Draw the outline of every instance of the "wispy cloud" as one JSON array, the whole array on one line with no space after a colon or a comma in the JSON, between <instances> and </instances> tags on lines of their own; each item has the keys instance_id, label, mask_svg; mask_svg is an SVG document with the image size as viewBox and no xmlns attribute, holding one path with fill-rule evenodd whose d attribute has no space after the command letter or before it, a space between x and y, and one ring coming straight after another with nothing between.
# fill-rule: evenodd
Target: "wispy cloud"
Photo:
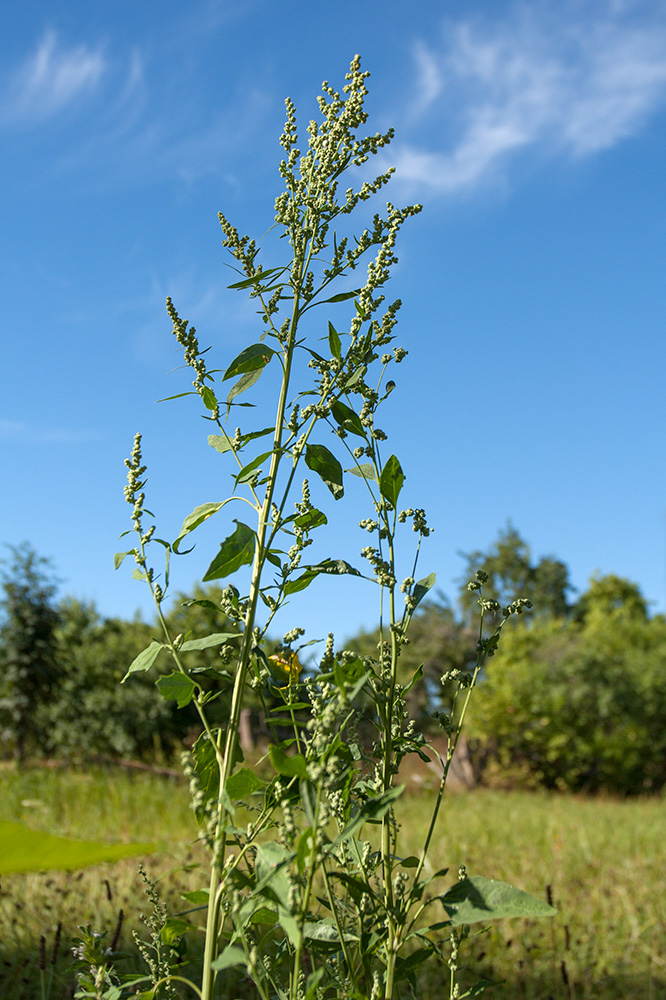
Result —
<instances>
[{"instance_id":1,"label":"wispy cloud","mask_svg":"<svg viewBox=\"0 0 666 1000\"><path fill-rule=\"evenodd\" d=\"M67 48L61 44L56 34L50 30L44 36L36 49L13 74L3 96L0 116L5 123L33 122L50 117L60 112L81 96L94 90L108 66L101 50L82 45Z\"/></svg>"},{"instance_id":2,"label":"wispy cloud","mask_svg":"<svg viewBox=\"0 0 666 1000\"><path fill-rule=\"evenodd\" d=\"M503 17L446 24L441 46L419 42L414 49L416 83L406 131L428 132L428 143L414 142L394 148L394 159L402 181L447 193L457 193L503 177L517 153L529 149L574 159L603 151L637 132L651 114L666 104L666 17L654 14L642 20L633 16L635 4L563 4L552 7L543 2L515 6Z\"/></svg>"},{"instance_id":3,"label":"wispy cloud","mask_svg":"<svg viewBox=\"0 0 666 1000\"><path fill-rule=\"evenodd\" d=\"M99 439L99 434L94 431L51 426L39 428L19 421L0 419L0 440L14 441L27 444L79 444Z\"/></svg>"}]
</instances>

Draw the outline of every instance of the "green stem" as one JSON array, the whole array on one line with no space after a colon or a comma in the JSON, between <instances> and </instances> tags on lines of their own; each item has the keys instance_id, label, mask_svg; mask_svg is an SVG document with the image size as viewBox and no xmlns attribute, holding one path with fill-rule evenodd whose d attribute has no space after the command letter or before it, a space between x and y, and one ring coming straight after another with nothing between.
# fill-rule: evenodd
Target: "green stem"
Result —
<instances>
[{"instance_id":1,"label":"green stem","mask_svg":"<svg viewBox=\"0 0 666 1000\"><path fill-rule=\"evenodd\" d=\"M285 365L277 411L272 455L265 496L259 517L251 583L240 657L233 690L220 775L217 809L218 814L210 876L210 894L206 928L202 978L202 1000L213 1000L214 974L211 968L219 934L219 920L220 898L217 891L222 874L226 849L226 822L225 787L233 769L233 763L238 741L238 730L247 675L252 650L253 634L265 555L265 539L271 515L271 509L282 452L281 443L299 311L299 294L297 286L295 290L289 340L285 352ZM221 746L216 742L216 754ZM300 282L300 272L296 276Z\"/></svg>"}]
</instances>

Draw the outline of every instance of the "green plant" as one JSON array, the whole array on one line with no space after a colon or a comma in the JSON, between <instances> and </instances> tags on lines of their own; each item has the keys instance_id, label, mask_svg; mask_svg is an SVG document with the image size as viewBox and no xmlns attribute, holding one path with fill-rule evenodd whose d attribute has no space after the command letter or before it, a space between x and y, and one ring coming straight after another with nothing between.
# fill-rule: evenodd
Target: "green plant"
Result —
<instances>
[{"instance_id":1,"label":"green plant","mask_svg":"<svg viewBox=\"0 0 666 1000\"><path fill-rule=\"evenodd\" d=\"M666 621L663 616L648 618L646 606L636 586L613 576L592 580L589 590L582 595L571 619L536 619L528 629L513 630L488 668L473 708L470 731L480 754L495 762L501 774L520 768L532 782L563 790L638 794L661 789L666 783L666 738L663 722L666 705L666 682L663 666L666 655Z\"/></svg>"},{"instance_id":2,"label":"green plant","mask_svg":"<svg viewBox=\"0 0 666 1000\"><path fill-rule=\"evenodd\" d=\"M63 672L57 658L56 633L59 617L52 601L57 588L48 560L39 556L26 542L17 547L10 547L11 557L3 566L1 579L4 595L0 605L3 620L0 626L0 731L2 740L12 748L15 759L22 764L29 752L44 752L47 748L49 730L48 721L48 705Z\"/></svg>"},{"instance_id":3,"label":"green plant","mask_svg":"<svg viewBox=\"0 0 666 1000\"><path fill-rule=\"evenodd\" d=\"M382 290L395 261L395 241L402 226L420 207L395 208L389 203L358 236L347 232L349 217L389 182L391 170L339 196L341 178L390 142L393 132L357 138L365 119L366 76L355 57L341 95L325 82L319 102L320 120L309 122L307 152L299 150L294 106L288 101L280 172L285 185L275 204L275 226L292 250L284 263L264 269L257 244L220 215L225 241L242 277L229 287L247 291L259 307L263 334L220 372L209 368L194 331L167 300L175 336L195 374L194 387L214 428L207 442L233 465L234 496L196 507L172 544L157 537L144 501L145 472L138 434L127 467L135 547L115 557L118 566L127 554L136 561L134 575L151 586L163 632L130 665L127 676L150 669L164 650L173 666L155 682L161 695L183 707L195 704L204 730L186 764L201 838L210 852L209 884L185 896L190 910L199 906L206 916L202 984L191 988L204 1000L212 1000L217 975L242 969L261 1000L322 1000L331 996L393 1000L430 957L441 956L450 966L450 998L479 995L485 984L460 985L458 953L472 923L512 915L551 915L552 908L512 887L460 871L447 891L439 887L448 869L430 874L428 860L447 777L473 689L486 658L494 653L504 622L530 602L518 600L505 608L480 596L480 629L474 670L455 670L444 680L455 687L451 712L438 715L448 739L442 778L419 855L403 856L395 806L404 789L395 782L400 761L411 753L428 760L428 745L405 709L409 691L423 680L420 666L404 684L399 678L399 659L415 609L434 583L434 574L415 580L421 542L430 534L423 509L399 506L405 476L397 456L384 454L385 433L376 423L376 412L395 386L386 375L408 352L391 346L400 301L386 304ZM306 674L299 660L304 629L289 627L278 647L267 656L267 632L289 599L325 574L365 576L379 589L380 645L373 656L337 649L330 633L317 666ZM204 581L227 579L243 567L251 567L247 593L227 582L219 603L220 616L233 628L203 636L173 635L162 608L169 586L169 561L193 531L232 502L252 512L252 526L239 518L204 575ZM364 574L341 558L306 562L306 552L328 519L312 500L309 479L299 480L304 464L339 502L347 485L341 461L319 437L333 434L348 470L367 490L370 514L359 523L374 543L363 547ZM267 718L273 735L267 759L268 776L244 766L238 734L241 711L249 690L262 698L280 699ZM227 433L225 419L270 367L277 380L274 426ZM417 533L416 553L400 583L396 536L407 522ZM352 317L344 332L328 320L323 339L312 310L348 303ZM212 725L208 706L224 691L229 699L229 720L223 729ZM222 654L218 667L191 667L188 654L217 646ZM356 707L361 697L372 706L372 736L364 740L358 729ZM167 552L164 575L159 577L149 555L157 543ZM362 286L347 283L364 257L374 249ZM168 972L144 996L163 996ZM479 595L486 575L479 571L470 586ZM188 925L177 915L173 933L184 934ZM224 400L219 386L234 379ZM485 632L489 615L497 622Z\"/></svg>"}]
</instances>

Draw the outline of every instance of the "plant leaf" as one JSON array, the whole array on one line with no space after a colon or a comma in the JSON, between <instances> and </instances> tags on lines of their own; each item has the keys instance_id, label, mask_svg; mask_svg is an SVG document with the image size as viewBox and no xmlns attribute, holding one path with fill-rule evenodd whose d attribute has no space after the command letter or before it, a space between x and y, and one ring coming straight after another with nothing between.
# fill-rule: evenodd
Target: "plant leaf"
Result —
<instances>
[{"instance_id":1,"label":"plant leaf","mask_svg":"<svg viewBox=\"0 0 666 1000\"><path fill-rule=\"evenodd\" d=\"M300 754L290 755L286 754L282 747L275 745L269 745L269 755L274 768L280 774L291 777L297 777L306 780L308 779L307 765L304 757Z\"/></svg>"},{"instance_id":2,"label":"plant leaf","mask_svg":"<svg viewBox=\"0 0 666 1000\"><path fill-rule=\"evenodd\" d=\"M333 356L337 359L340 359L341 355L341 344L340 337L330 321L328 322L328 335L329 347Z\"/></svg>"},{"instance_id":3,"label":"plant leaf","mask_svg":"<svg viewBox=\"0 0 666 1000\"><path fill-rule=\"evenodd\" d=\"M165 648L163 644L153 639L148 647L147 647L135 657L123 678L121 683L125 681L132 673L146 671L150 669L155 662L161 650Z\"/></svg>"},{"instance_id":4,"label":"plant leaf","mask_svg":"<svg viewBox=\"0 0 666 1000\"><path fill-rule=\"evenodd\" d=\"M429 591L434 585L436 581L436 573L432 572L428 576L423 578L416 583L413 589L412 596L414 602L413 609L414 610Z\"/></svg>"},{"instance_id":5,"label":"plant leaf","mask_svg":"<svg viewBox=\"0 0 666 1000\"><path fill-rule=\"evenodd\" d=\"M231 639L242 637L242 633L214 633L202 638L193 640L188 640L180 646L179 651L183 652L208 648L220 645ZM217 608L212 602L208 602L210 606ZM199 604L204 602L190 602Z\"/></svg>"},{"instance_id":6,"label":"plant leaf","mask_svg":"<svg viewBox=\"0 0 666 1000\"><path fill-rule=\"evenodd\" d=\"M192 701L196 685L188 676L179 671L175 671L170 674L161 676L156 682L156 686L164 699L176 701L178 708L183 708Z\"/></svg>"},{"instance_id":7,"label":"plant leaf","mask_svg":"<svg viewBox=\"0 0 666 1000\"><path fill-rule=\"evenodd\" d=\"M399 462L395 455L391 455L384 467L381 474L379 486L382 496L395 506L397 502L404 480L404 476Z\"/></svg>"},{"instance_id":8,"label":"plant leaf","mask_svg":"<svg viewBox=\"0 0 666 1000\"><path fill-rule=\"evenodd\" d=\"M99 842L69 839L32 829L21 823L0 820L0 865L3 875L29 871L76 870L96 864L112 862L131 855L153 853L157 846L147 843L105 844Z\"/></svg>"},{"instance_id":9,"label":"plant leaf","mask_svg":"<svg viewBox=\"0 0 666 1000\"><path fill-rule=\"evenodd\" d=\"M266 278L278 274L284 273L287 267L277 267L266 270L260 270L252 276L227 286L228 289L243 289L251 287L261 282Z\"/></svg>"},{"instance_id":10,"label":"plant leaf","mask_svg":"<svg viewBox=\"0 0 666 1000\"><path fill-rule=\"evenodd\" d=\"M228 394L226 399L227 411L227 417L228 417L231 405L236 396L247 390L258 381L263 371L263 367L242 375L238 382L233 385ZM250 404L238 404L241 405L252 405Z\"/></svg>"},{"instance_id":11,"label":"plant leaf","mask_svg":"<svg viewBox=\"0 0 666 1000\"><path fill-rule=\"evenodd\" d=\"M262 370L270 361L275 352L269 347L263 344L253 344L243 350L230 364L222 378L223 382L233 377L240 375L254 372L258 370Z\"/></svg>"},{"instance_id":12,"label":"plant leaf","mask_svg":"<svg viewBox=\"0 0 666 1000\"><path fill-rule=\"evenodd\" d=\"M344 828L334 842L335 846L353 836L368 822L377 822L387 813L394 803L404 792L405 786L400 784L366 800L356 814Z\"/></svg>"},{"instance_id":13,"label":"plant leaf","mask_svg":"<svg viewBox=\"0 0 666 1000\"><path fill-rule=\"evenodd\" d=\"M185 519L181 527L179 534L172 547L174 552L178 554L178 546L184 537L195 529L206 520L221 509L224 505L225 501L220 502L207 502L196 507Z\"/></svg>"},{"instance_id":14,"label":"plant leaf","mask_svg":"<svg viewBox=\"0 0 666 1000\"><path fill-rule=\"evenodd\" d=\"M336 500L340 499L344 493L342 467L337 459L324 445L308 444L306 448L305 462L308 468L317 473L331 492Z\"/></svg>"},{"instance_id":15,"label":"plant leaf","mask_svg":"<svg viewBox=\"0 0 666 1000\"><path fill-rule=\"evenodd\" d=\"M265 783L249 768L241 768L229 777L226 783L226 790L231 799L239 799L256 791L264 787Z\"/></svg>"},{"instance_id":16,"label":"plant leaf","mask_svg":"<svg viewBox=\"0 0 666 1000\"><path fill-rule=\"evenodd\" d=\"M204 386L201 393L201 397L205 407L209 410L214 411L218 408L218 402L214 392L210 387Z\"/></svg>"},{"instance_id":17,"label":"plant leaf","mask_svg":"<svg viewBox=\"0 0 666 1000\"><path fill-rule=\"evenodd\" d=\"M480 876L471 876L460 881L441 897L440 901L454 926L510 917L552 917L558 912L546 902L508 884Z\"/></svg>"},{"instance_id":18,"label":"plant leaf","mask_svg":"<svg viewBox=\"0 0 666 1000\"><path fill-rule=\"evenodd\" d=\"M114 558L114 568L117 569L119 568L126 556L135 554L137 550L133 549L124 552L115 553Z\"/></svg>"},{"instance_id":19,"label":"plant leaf","mask_svg":"<svg viewBox=\"0 0 666 1000\"><path fill-rule=\"evenodd\" d=\"M366 434L365 430L358 415L355 411L340 400L336 400L331 407L331 413L338 424L346 431L365 438Z\"/></svg>"},{"instance_id":20,"label":"plant leaf","mask_svg":"<svg viewBox=\"0 0 666 1000\"><path fill-rule=\"evenodd\" d=\"M371 463L362 463L346 470L344 470L350 473L361 478L376 481L376 476L374 468Z\"/></svg>"},{"instance_id":21,"label":"plant leaf","mask_svg":"<svg viewBox=\"0 0 666 1000\"><path fill-rule=\"evenodd\" d=\"M240 966L247 968L247 961L245 953L241 947L234 945L230 945L225 948L211 964L211 968L217 972L231 967Z\"/></svg>"},{"instance_id":22,"label":"plant leaf","mask_svg":"<svg viewBox=\"0 0 666 1000\"><path fill-rule=\"evenodd\" d=\"M220 550L208 568L202 579L205 582L226 577L237 571L241 566L251 563L254 555L256 541L254 532L244 523L234 519L237 526L235 530L221 545Z\"/></svg>"},{"instance_id":23,"label":"plant leaf","mask_svg":"<svg viewBox=\"0 0 666 1000\"><path fill-rule=\"evenodd\" d=\"M252 479L259 474L260 470L257 468L273 453L269 451L258 456L245 466L239 471L235 478L235 486L246 482Z\"/></svg>"}]
</instances>

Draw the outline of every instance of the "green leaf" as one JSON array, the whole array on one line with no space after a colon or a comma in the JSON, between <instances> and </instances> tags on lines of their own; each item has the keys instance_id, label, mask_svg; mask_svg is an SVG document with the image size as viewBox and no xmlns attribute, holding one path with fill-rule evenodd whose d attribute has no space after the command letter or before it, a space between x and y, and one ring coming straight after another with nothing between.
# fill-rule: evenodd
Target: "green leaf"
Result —
<instances>
[{"instance_id":1,"label":"green leaf","mask_svg":"<svg viewBox=\"0 0 666 1000\"><path fill-rule=\"evenodd\" d=\"M413 609L415 609L429 591L434 585L436 581L436 573L432 572L428 576L423 578L416 583L413 589L412 596L414 603Z\"/></svg>"},{"instance_id":2,"label":"green leaf","mask_svg":"<svg viewBox=\"0 0 666 1000\"><path fill-rule=\"evenodd\" d=\"M319 574L315 571L308 570L296 578L285 583L283 589L283 594L286 596L299 592L307 588L316 578Z\"/></svg>"},{"instance_id":3,"label":"green leaf","mask_svg":"<svg viewBox=\"0 0 666 1000\"><path fill-rule=\"evenodd\" d=\"M232 439L227 436L210 434L207 439L210 446L220 453L224 453L232 449Z\"/></svg>"},{"instance_id":4,"label":"green leaf","mask_svg":"<svg viewBox=\"0 0 666 1000\"><path fill-rule=\"evenodd\" d=\"M303 928L303 934L304 938L314 941L318 941L333 944L340 944L340 936L332 917L328 917L317 921L306 921ZM344 937L345 941L354 941L358 940L357 936L350 933L344 933Z\"/></svg>"},{"instance_id":5,"label":"green leaf","mask_svg":"<svg viewBox=\"0 0 666 1000\"><path fill-rule=\"evenodd\" d=\"M294 525L305 530L311 530L327 523L327 519L324 513L312 507L311 509L300 515L294 519Z\"/></svg>"},{"instance_id":6,"label":"green leaf","mask_svg":"<svg viewBox=\"0 0 666 1000\"><path fill-rule=\"evenodd\" d=\"M190 930L192 925L189 922L178 917L167 917L160 931L160 938L163 943L167 945L173 945L177 944L184 934Z\"/></svg>"},{"instance_id":7,"label":"green leaf","mask_svg":"<svg viewBox=\"0 0 666 1000\"><path fill-rule=\"evenodd\" d=\"M157 680L156 685L162 697L166 700L170 700L177 701L177 708L183 708L191 702L193 698L196 686L194 682L186 675L177 670L172 673L161 677Z\"/></svg>"},{"instance_id":8,"label":"green leaf","mask_svg":"<svg viewBox=\"0 0 666 1000\"><path fill-rule=\"evenodd\" d=\"M331 492L336 500L340 499L343 495L344 491L342 476L342 468L339 462L331 452L324 445L308 444L306 448L305 462L308 468L317 473Z\"/></svg>"},{"instance_id":9,"label":"green leaf","mask_svg":"<svg viewBox=\"0 0 666 1000\"><path fill-rule=\"evenodd\" d=\"M263 371L263 367L254 371L244 374L230 390L227 396L226 402L227 408L227 417L228 417L231 405L236 396L244 392L257 382Z\"/></svg>"},{"instance_id":10,"label":"green leaf","mask_svg":"<svg viewBox=\"0 0 666 1000\"><path fill-rule=\"evenodd\" d=\"M410 856L403 859L400 863L401 867L408 868L417 868L420 862L418 857L414 856Z\"/></svg>"},{"instance_id":11,"label":"green leaf","mask_svg":"<svg viewBox=\"0 0 666 1000\"><path fill-rule=\"evenodd\" d=\"M331 412L338 425L346 431L365 438L366 433L358 415L354 410L338 399L331 405Z\"/></svg>"},{"instance_id":12,"label":"green leaf","mask_svg":"<svg viewBox=\"0 0 666 1000\"><path fill-rule=\"evenodd\" d=\"M344 560L340 559L326 559L310 568L325 573L335 575L341 575L346 574L350 575L361 576L361 573Z\"/></svg>"},{"instance_id":13,"label":"green leaf","mask_svg":"<svg viewBox=\"0 0 666 1000\"><path fill-rule=\"evenodd\" d=\"M263 788L265 784L250 768L241 768L232 775L226 782L226 790L231 799L239 799Z\"/></svg>"},{"instance_id":14,"label":"green leaf","mask_svg":"<svg viewBox=\"0 0 666 1000\"><path fill-rule=\"evenodd\" d=\"M285 869L293 859L293 855L279 844L274 842L268 842L264 844L257 845L255 867L257 883L255 893L269 888L279 903L288 908L290 893L290 883Z\"/></svg>"},{"instance_id":15,"label":"green leaf","mask_svg":"<svg viewBox=\"0 0 666 1000\"><path fill-rule=\"evenodd\" d=\"M337 359L341 359L341 344L340 337L330 321L328 322L328 335L329 347L333 356Z\"/></svg>"},{"instance_id":16,"label":"green leaf","mask_svg":"<svg viewBox=\"0 0 666 1000\"><path fill-rule=\"evenodd\" d=\"M278 274L284 273L287 267L277 267L266 270L260 270L252 276L227 286L227 288L236 290L249 288L254 286L261 282L266 278Z\"/></svg>"},{"instance_id":17,"label":"green leaf","mask_svg":"<svg viewBox=\"0 0 666 1000\"><path fill-rule=\"evenodd\" d=\"M217 797L219 788L219 768L215 748L205 730L196 741L192 749L195 762L195 774L204 795L204 801ZM241 763L244 759L241 749L236 745L235 763Z\"/></svg>"},{"instance_id":18,"label":"green leaf","mask_svg":"<svg viewBox=\"0 0 666 1000\"><path fill-rule=\"evenodd\" d=\"M4 876L18 872L60 870L71 871L97 864L113 862L131 855L153 853L157 845L146 843L107 844L99 842L69 839L29 828L23 824L0 820L0 868Z\"/></svg>"},{"instance_id":19,"label":"green leaf","mask_svg":"<svg viewBox=\"0 0 666 1000\"><path fill-rule=\"evenodd\" d=\"M146 671L152 667L162 649L165 648L163 644L153 639L148 647L138 654L132 662L127 672L121 681L124 682L132 673Z\"/></svg>"},{"instance_id":20,"label":"green leaf","mask_svg":"<svg viewBox=\"0 0 666 1000\"><path fill-rule=\"evenodd\" d=\"M180 647L179 652L185 652L195 650L200 650L221 645L229 640L241 637L243 633L214 633L199 639L186 641ZM212 602L207 602L213 606L217 608ZM194 603L204 603L202 602L191 602Z\"/></svg>"},{"instance_id":21,"label":"green leaf","mask_svg":"<svg viewBox=\"0 0 666 1000\"><path fill-rule=\"evenodd\" d=\"M237 526L235 530L221 545L220 550L202 578L204 582L224 578L235 572L242 566L251 563L254 555L256 541L254 532L244 523L234 519Z\"/></svg>"},{"instance_id":22,"label":"green leaf","mask_svg":"<svg viewBox=\"0 0 666 1000\"><path fill-rule=\"evenodd\" d=\"M235 478L235 486L246 482L254 478L258 473L258 467L273 453L269 451L261 454L254 459L239 471Z\"/></svg>"},{"instance_id":23,"label":"green leaf","mask_svg":"<svg viewBox=\"0 0 666 1000\"><path fill-rule=\"evenodd\" d=\"M193 531L206 520L221 509L224 505L225 501L220 502L210 502L199 505L186 517L181 527L179 534L172 547L174 552L178 553L178 547L183 538L189 533Z\"/></svg>"},{"instance_id":24,"label":"green leaf","mask_svg":"<svg viewBox=\"0 0 666 1000\"><path fill-rule=\"evenodd\" d=\"M347 301L353 298L360 293L361 289L356 289L354 290L337 294L327 299L323 300L318 304L337 303Z\"/></svg>"},{"instance_id":25,"label":"green leaf","mask_svg":"<svg viewBox=\"0 0 666 1000\"><path fill-rule=\"evenodd\" d=\"M383 497L395 506L397 502L404 480L404 476L399 462L395 455L391 455L387 461L382 471L379 485L380 491Z\"/></svg>"},{"instance_id":26,"label":"green leaf","mask_svg":"<svg viewBox=\"0 0 666 1000\"><path fill-rule=\"evenodd\" d=\"M195 906L204 906L208 904L210 897L210 892L209 888L205 888L186 892L180 894L181 898Z\"/></svg>"},{"instance_id":27,"label":"green leaf","mask_svg":"<svg viewBox=\"0 0 666 1000\"><path fill-rule=\"evenodd\" d=\"M202 400L206 408L211 411L215 411L218 407L218 401L212 389L208 386L204 386L201 393Z\"/></svg>"},{"instance_id":28,"label":"green leaf","mask_svg":"<svg viewBox=\"0 0 666 1000\"><path fill-rule=\"evenodd\" d=\"M119 552L114 555L114 568L118 569L124 560L126 556L131 555L135 555L136 550L132 549L125 552Z\"/></svg>"},{"instance_id":29,"label":"green leaf","mask_svg":"<svg viewBox=\"0 0 666 1000\"><path fill-rule=\"evenodd\" d=\"M269 347L263 344L255 344L248 347L241 352L228 367L222 379L224 381L242 374L252 373L258 370L262 370L270 361L275 352Z\"/></svg>"},{"instance_id":30,"label":"green leaf","mask_svg":"<svg viewBox=\"0 0 666 1000\"><path fill-rule=\"evenodd\" d=\"M371 463L362 463L345 470L347 472L364 479L376 481L376 476L374 468Z\"/></svg>"},{"instance_id":31,"label":"green leaf","mask_svg":"<svg viewBox=\"0 0 666 1000\"><path fill-rule=\"evenodd\" d=\"M341 832L334 842L334 846L354 836L368 822L378 822L389 811L393 804L404 792L405 785L396 786L366 800L362 806Z\"/></svg>"},{"instance_id":32,"label":"green leaf","mask_svg":"<svg viewBox=\"0 0 666 1000\"><path fill-rule=\"evenodd\" d=\"M306 780L308 779L307 765L304 757L300 754L290 755L286 754L282 747L275 745L269 745L269 755L274 768L280 774L291 777L297 777Z\"/></svg>"},{"instance_id":33,"label":"green leaf","mask_svg":"<svg viewBox=\"0 0 666 1000\"><path fill-rule=\"evenodd\" d=\"M407 685L403 689L403 693L408 693L413 687L417 683L422 680L424 671L424 665L420 664L414 672L410 680Z\"/></svg>"},{"instance_id":34,"label":"green leaf","mask_svg":"<svg viewBox=\"0 0 666 1000\"><path fill-rule=\"evenodd\" d=\"M440 900L454 927L473 923L510 917L550 917L556 914L556 910L545 902L505 883L479 876L471 876L460 881L441 897Z\"/></svg>"},{"instance_id":35,"label":"green leaf","mask_svg":"<svg viewBox=\"0 0 666 1000\"><path fill-rule=\"evenodd\" d=\"M225 948L211 964L211 968L217 972L229 968L239 966L247 968L247 961L245 953L241 947L234 945L230 945Z\"/></svg>"}]
</instances>

